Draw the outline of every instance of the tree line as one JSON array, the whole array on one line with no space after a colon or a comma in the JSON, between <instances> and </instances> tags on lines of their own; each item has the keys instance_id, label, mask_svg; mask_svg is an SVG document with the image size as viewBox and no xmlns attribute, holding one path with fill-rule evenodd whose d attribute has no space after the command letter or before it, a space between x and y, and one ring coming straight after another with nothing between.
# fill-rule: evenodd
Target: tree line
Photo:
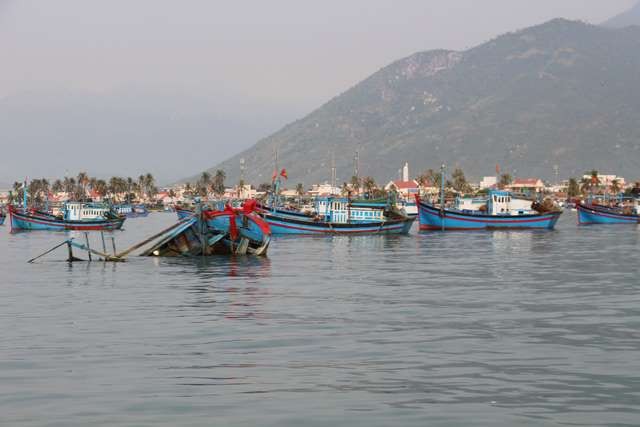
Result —
<instances>
[{"instance_id":1,"label":"tree line","mask_svg":"<svg viewBox=\"0 0 640 427\"><path fill-rule=\"evenodd\" d=\"M130 202L134 200L152 199L158 192L153 175L149 173L141 175L136 179L114 176L106 180L90 176L85 172L80 172L74 177L67 177L51 181L45 178L34 179L29 182L26 189L30 204L41 205L48 199L49 194L65 192L70 200L79 201L87 201L91 199L90 194L93 193L101 198L106 198L118 202ZM9 196L11 202L18 203L22 201L24 193L24 183L15 181Z\"/></svg>"}]
</instances>

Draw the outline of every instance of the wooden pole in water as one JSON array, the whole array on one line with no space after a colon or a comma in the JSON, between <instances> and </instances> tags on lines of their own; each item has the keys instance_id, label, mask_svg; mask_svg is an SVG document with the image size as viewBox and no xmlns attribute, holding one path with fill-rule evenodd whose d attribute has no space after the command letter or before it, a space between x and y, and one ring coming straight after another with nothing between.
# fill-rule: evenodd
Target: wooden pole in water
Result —
<instances>
[{"instance_id":1,"label":"wooden pole in water","mask_svg":"<svg viewBox=\"0 0 640 427\"><path fill-rule=\"evenodd\" d=\"M101 236L103 252L106 254L107 253L106 244L105 240L104 233L105 232L101 231ZM106 258L104 259L105 263L107 261Z\"/></svg>"},{"instance_id":2,"label":"wooden pole in water","mask_svg":"<svg viewBox=\"0 0 640 427\"><path fill-rule=\"evenodd\" d=\"M36 257L29 260L28 263L32 263L36 260L44 256L58 248L66 244L69 245L69 244L68 240L66 240L61 243L57 245L45 252L41 254Z\"/></svg>"},{"instance_id":3,"label":"wooden pole in water","mask_svg":"<svg viewBox=\"0 0 640 427\"><path fill-rule=\"evenodd\" d=\"M113 251L113 255L115 256L116 254L116 250L115 237L112 236L111 238Z\"/></svg>"},{"instance_id":4,"label":"wooden pole in water","mask_svg":"<svg viewBox=\"0 0 640 427\"><path fill-rule=\"evenodd\" d=\"M91 263L92 259L91 251L89 243L88 232L84 232L85 236L86 246L88 250L87 249L89 260Z\"/></svg>"},{"instance_id":5,"label":"wooden pole in water","mask_svg":"<svg viewBox=\"0 0 640 427\"><path fill-rule=\"evenodd\" d=\"M193 217L188 217L167 228L137 244L136 244L122 252L113 255L117 258L121 258L127 255L137 249L147 244L166 233L182 225L186 222L191 220ZM115 249L115 242L114 244L114 251Z\"/></svg>"},{"instance_id":6,"label":"wooden pole in water","mask_svg":"<svg viewBox=\"0 0 640 427\"><path fill-rule=\"evenodd\" d=\"M68 240L66 241L68 248L68 262L73 262L74 260L72 245L70 240Z\"/></svg>"}]
</instances>

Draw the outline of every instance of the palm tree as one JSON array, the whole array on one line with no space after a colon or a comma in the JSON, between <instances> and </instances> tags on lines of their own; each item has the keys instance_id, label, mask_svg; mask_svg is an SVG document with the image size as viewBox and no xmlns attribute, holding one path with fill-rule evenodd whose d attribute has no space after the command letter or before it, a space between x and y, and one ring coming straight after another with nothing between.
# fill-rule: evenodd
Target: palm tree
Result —
<instances>
[{"instance_id":1,"label":"palm tree","mask_svg":"<svg viewBox=\"0 0 640 427\"><path fill-rule=\"evenodd\" d=\"M87 185L89 182L89 178L87 173L85 172L79 172L77 176L77 181L79 188L76 192L76 196L81 196L76 198L82 200L86 198L86 189Z\"/></svg>"},{"instance_id":2,"label":"palm tree","mask_svg":"<svg viewBox=\"0 0 640 427\"><path fill-rule=\"evenodd\" d=\"M296 193L298 196L298 204L300 207L301 203L302 197L304 194L304 186L302 183L298 183L296 186Z\"/></svg>"},{"instance_id":3,"label":"palm tree","mask_svg":"<svg viewBox=\"0 0 640 427\"><path fill-rule=\"evenodd\" d=\"M353 193L359 194L360 186L360 180L358 176L354 175L355 176L352 176L350 181L351 189L355 192Z\"/></svg>"},{"instance_id":4,"label":"palm tree","mask_svg":"<svg viewBox=\"0 0 640 427\"><path fill-rule=\"evenodd\" d=\"M364 190L367 194L370 199L377 188L375 181L372 177L369 176L362 179L362 186Z\"/></svg>"},{"instance_id":5,"label":"palm tree","mask_svg":"<svg viewBox=\"0 0 640 427\"><path fill-rule=\"evenodd\" d=\"M499 188L503 189L508 186L513 182L513 179L511 175L507 173L505 173L500 176L499 184Z\"/></svg>"},{"instance_id":6,"label":"palm tree","mask_svg":"<svg viewBox=\"0 0 640 427\"><path fill-rule=\"evenodd\" d=\"M60 179L56 179L53 184L52 186L52 190L55 194L56 193L63 191L64 187L63 183Z\"/></svg>"},{"instance_id":7,"label":"palm tree","mask_svg":"<svg viewBox=\"0 0 640 427\"><path fill-rule=\"evenodd\" d=\"M588 194L592 186L591 182L591 178L583 177L580 181L580 189L583 194Z\"/></svg>"},{"instance_id":8,"label":"palm tree","mask_svg":"<svg viewBox=\"0 0 640 427\"><path fill-rule=\"evenodd\" d=\"M23 187L23 183L15 181L13 185L13 192L12 190L14 201L17 205L18 204L20 203L23 197L24 188Z\"/></svg>"},{"instance_id":9,"label":"palm tree","mask_svg":"<svg viewBox=\"0 0 640 427\"><path fill-rule=\"evenodd\" d=\"M147 195L147 196L151 198L152 197L157 193L157 189L155 187L155 180L154 176L150 173L146 173L144 177L144 191Z\"/></svg>"},{"instance_id":10,"label":"palm tree","mask_svg":"<svg viewBox=\"0 0 640 427\"><path fill-rule=\"evenodd\" d=\"M580 192L580 187L576 179L574 178L570 178L569 180L567 192L567 196L572 198L578 196Z\"/></svg>"},{"instance_id":11,"label":"palm tree","mask_svg":"<svg viewBox=\"0 0 640 427\"><path fill-rule=\"evenodd\" d=\"M225 190L225 186L224 182L226 178L226 174L223 169L219 169L215 171L215 176L213 180L212 189L214 193L217 197L221 197L224 193Z\"/></svg>"},{"instance_id":12,"label":"palm tree","mask_svg":"<svg viewBox=\"0 0 640 427\"><path fill-rule=\"evenodd\" d=\"M198 183L198 186L200 190L199 192L201 196L206 197L212 185L211 175L208 172L204 171L201 175L200 179Z\"/></svg>"},{"instance_id":13,"label":"palm tree","mask_svg":"<svg viewBox=\"0 0 640 427\"><path fill-rule=\"evenodd\" d=\"M613 194L618 194L621 190L620 184L618 179L613 179L611 183L611 190Z\"/></svg>"},{"instance_id":14,"label":"palm tree","mask_svg":"<svg viewBox=\"0 0 640 427\"><path fill-rule=\"evenodd\" d=\"M347 196L349 195L351 191L348 184L345 182L344 182L341 188L341 194L346 197Z\"/></svg>"}]
</instances>

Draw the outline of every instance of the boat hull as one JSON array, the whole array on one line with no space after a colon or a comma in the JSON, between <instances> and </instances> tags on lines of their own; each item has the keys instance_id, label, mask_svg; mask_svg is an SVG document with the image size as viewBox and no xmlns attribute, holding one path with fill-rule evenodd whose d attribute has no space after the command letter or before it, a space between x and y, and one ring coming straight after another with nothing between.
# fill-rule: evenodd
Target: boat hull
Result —
<instances>
[{"instance_id":1,"label":"boat hull","mask_svg":"<svg viewBox=\"0 0 640 427\"><path fill-rule=\"evenodd\" d=\"M52 216L19 212L15 210L10 210L9 215L12 230L39 230L60 231L71 230L86 231L117 230L122 228L125 218L99 220L81 221L73 221L63 220Z\"/></svg>"},{"instance_id":2,"label":"boat hull","mask_svg":"<svg viewBox=\"0 0 640 427\"><path fill-rule=\"evenodd\" d=\"M470 214L447 210L441 211L439 208L421 201L418 206L419 210L419 215L420 230L424 231L433 230L476 230L499 229L553 229L562 212L556 212L544 214L535 214L515 216L497 216Z\"/></svg>"},{"instance_id":3,"label":"boat hull","mask_svg":"<svg viewBox=\"0 0 640 427\"><path fill-rule=\"evenodd\" d=\"M579 204L576 205L578 213L578 222L580 225L601 224L628 224L626 225L637 224L640 222L640 216L635 214L627 215L611 211L612 210L602 207Z\"/></svg>"},{"instance_id":4,"label":"boat hull","mask_svg":"<svg viewBox=\"0 0 640 427\"><path fill-rule=\"evenodd\" d=\"M343 234L347 235L362 234L408 234L415 218L409 218L394 220L383 222L343 224L295 219L290 217L262 213L263 217L269 225L273 235L338 235Z\"/></svg>"}]
</instances>

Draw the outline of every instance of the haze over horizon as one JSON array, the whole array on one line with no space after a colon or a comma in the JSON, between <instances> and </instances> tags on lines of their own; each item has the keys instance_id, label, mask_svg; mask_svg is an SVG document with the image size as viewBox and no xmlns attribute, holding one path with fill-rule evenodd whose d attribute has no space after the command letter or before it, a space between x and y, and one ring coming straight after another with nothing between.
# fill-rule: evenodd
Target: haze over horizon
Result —
<instances>
[{"instance_id":1,"label":"haze over horizon","mask_svg":"<svg viewBox=\"0 0 640 427\"><path fill-rule=\"evenodd\" d=\"M54 3L29 1L0 0L0 50L4 58L0 82L0 146L4 158L0 170L1 185L23 177L58 177L84 170L96 176L154 174L162 184L202 171L249 146L289 122L299 118L391 62L415 52L441 48L463 50L502 34L559 17L600 23L632 6L635 0L574 0L534 2L503 0L407 1L399 7L395 2L355 0L346 4L332 0L313 5L287 0L256 4L195 1L176 3L165 1L108 2L63 0Z\"/></svg>"}]
</instances>

